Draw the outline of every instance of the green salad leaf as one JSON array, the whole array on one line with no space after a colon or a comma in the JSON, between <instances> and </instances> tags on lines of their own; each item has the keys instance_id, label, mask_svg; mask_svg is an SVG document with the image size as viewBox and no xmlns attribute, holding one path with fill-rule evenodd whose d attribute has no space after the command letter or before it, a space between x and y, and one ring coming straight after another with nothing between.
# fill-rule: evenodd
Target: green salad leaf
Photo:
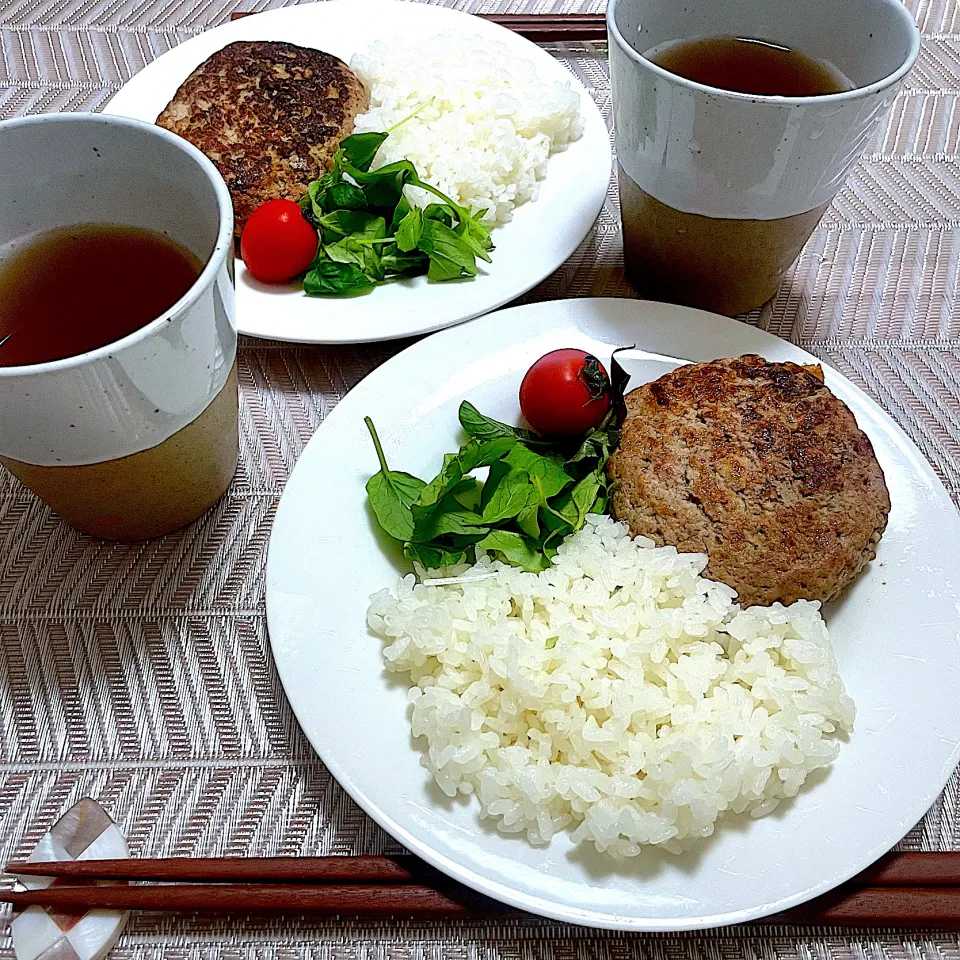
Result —
<instances>
[{"instance_id":1,"label":"green salad leaf","mask_svg":"<svg viewBox=\"0 0 960 960\"><path fill-rule=\"evenodd\" d=\"M506 562L532 572L538 572L546 568L551 564L536 541L513 531L500 529L490 532L477 546L481 549L493 553Z\"/></svg>"},{"instance_id":2,"label":"green salad leaf","mask_svg":"<svg viewBox=\"0 0 960 960\"><path fill-rule=\"evenodd\" d=\"M425 485L423 481L409 474L389 470L373 421L369 417L364 420L370 432L381 467L380 471L368 480L366 488L371 506L381 528L393 538L403 541L410 540L413 536L415 527L412 507L417 501Z\"/></svg>"},{"instance_id":3,"label":"green salad leaf","mask_svg":"<svg viewBox=\"0 0 960 960\"><path fill-rule=\"evenodd\" d=\"M326 259L317 258L304 279L304 291L312 295L329 295L348 296L367 292L376 283L355 265L339 263Z\"/></svg>"},{"instance_id":4,"label":"green salad leaf","mask_svg":"<svg viewBox=\"0 0 960 960\"><path fill-rule=\"evenodd\" d=\"M409 253L417 248L423 231L424 215L421 209L414 208L409 210L399 223L396 229L396 244L399 250L405 253Z\"/></svg>"},{"instance_id":5,"label":"green salad leaf","mask_svg":"<svg viewBox=\"0 0 960 960\"><path fill-rule=\"evenodd\" d=\"M344 159L352 166L362 171L368 171L381 145L388 138L389 134L380 132L373 132L362 134L355 134L346 138L341 144Z\"/></svg>"},{"instance_id":6,"label":"green salad leaf","mask_svg":"<svg viewBox=\"0 0 960 960\"><path fill-rule=\"evenodd\" d=\"M366 484L371 506L383 531L402 542L405 557L426 571L475 560L478 553L488 552L507 563L535 573L548 567L564 537L582 527L588 513L605 511L609 495L605 464L618 442L618 420L613 410L595 430L572 442L546 439L483 415L466 400L459 408L459 419L467 438L457 452L445 454L440 471L429 483L388 468L372 422L367 418L381 468ZM490 468L482 480L472 474L481 468ZM431 222L424 211L423 225Z\"/></svg>"},{"instance_id":7,"label":"green salad leaf","mask_svg":"<svg viewBox=\"0 0 960 960\"><path fill-rule=\"evenodd\" d=\"M376 155L389 133L367 133L348 136L341 143L329 171L310 184L300 204L305 216L319 231L319 252L304 277L303 289L310 296L340 296L362 294L387 281L424 274L433 282L470 279L478 275L477 260L489 262L493 245L489 230L476 213L466 209L420 178L414 165L405 159L373 169ZM406 187L416 187L438 198L423 208L413 207L405 195Z\"/></svg>"},{"instance_id":8,"label":"green salad leaf","mask_svg":"<svg viewBox=\"0 0 960 960\"><path fill-rule=\"evenodd\" d=\"M462 428L469 437L478 440L490 439L498 437L512 437L519 440L531 449L542 448L548 449L556 446L555 442L538 436L531 431L507 425L484 415L477 410L475 406L468 401L463 401L459 409L458 416Z\"/></svg>"}]
</instances>

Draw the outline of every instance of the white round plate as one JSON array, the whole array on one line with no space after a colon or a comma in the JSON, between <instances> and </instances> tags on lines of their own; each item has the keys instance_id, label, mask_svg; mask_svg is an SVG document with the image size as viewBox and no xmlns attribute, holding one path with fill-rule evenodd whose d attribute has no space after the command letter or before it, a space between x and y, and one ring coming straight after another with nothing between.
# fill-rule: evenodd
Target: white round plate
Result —
<instances>
[{"instance_id":1,"label":"white round plate","mask_svg":"<svg viewBox=\"0 0 960 960\"><path fill-rule=\"evenodd\" d=\"M511 222L493 232L494 250L491 265L481 264L481 275L469 282L428 283L425 276L380 287L363 296L351 298L308 298L295 285L269 286L255 281L237 259L237 321L241 334L302 343L352 343L385 340L430 332L476 317L513 300L551 274L570 257L587 234L600 211L610 179L612 161L608 131L596 104L579 81L551 54L502 26L457 11L431 5L390 0L331 0L327 2L278 9L228 23L190 39L158 58L132 78L108 103L104 112L154 122L187 76L211 54L237 40L285 41L318 48L347 61L377 40L401 44L410 39L445 33L482 36L503 43L514 53L536 63L541 78L569 82L580 97L585 129L580 139L550 158L538 199L518 207Z\"/></svg>"},{"instance_id":2,"label":"white round plate","mask_svg":"<svg viewBox=\"0 0 960 960\"><path fill-rule=\"evenodd\" d=\"M579 924L631 930L687 930L749 920L794 906L850 878L894 845L924 815L955 768L960 754L960 659L957 572L960 568L960 518L940 482L915 446L874 402L833 369L825 369L827 384L847 403L872 441L887 478L893 506L879 554L842 600L825 611L841 673L858 709L856 727L833 766L767 819L721 821L714 836L681 858L652 850L627 863L610 862L590 848L575 850L564 833L543 849L499 834L478 817L476 802L448 802L432 784L409 730L405 687L381 668L381 643L364 627L368 595L395 583L403 567L375 533L363 486L378 464L362 418L373 417L392 467L429 478L460 441L456 408L466 398L490 416L517 422L517 390L528 365L551 348L577 346L608 360L614 346L635 344L654 356L628 365L635 384L655 378L678 364L756 352L774 361L818 362L796 346L734 320L674 306L613 298L545 302L507 310L418 342L377 369L340 401L306 448L286 488L273 529L267 568L267 615L273 654L287 694L304 732L328 768L359 805L405 847L474 889L528 911Z\"/></svg>"}]
</instances>

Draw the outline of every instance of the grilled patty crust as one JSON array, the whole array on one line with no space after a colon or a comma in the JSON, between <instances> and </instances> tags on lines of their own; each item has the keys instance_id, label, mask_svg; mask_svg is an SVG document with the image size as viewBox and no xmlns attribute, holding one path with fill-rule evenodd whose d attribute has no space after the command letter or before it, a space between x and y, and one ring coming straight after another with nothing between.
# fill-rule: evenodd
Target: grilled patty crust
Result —
<instances>
[{"instance_id":1,"label":"grilled patty crust","mask_svg":"<svg viewBox=\"0 0 960 960\"><path fill-rule=\"evenodd\" d=\"M232 196L235 215L235 232L238 237L247 219L260 204L275 198L299 200L310 182L328 170L339 142L353 131L355 116L367 109L368 99L362 84L345 63L330 54L285 42L263 41L237 41L214 53L187 78L156 122L193 143L214 162L226 182Z\"/></svg>"},{"instance_id":2,"label":"grilled patty crust","mask_svg":"<svg viewBox=\"0 0 960 960\"><path fill-rule=\"evenodd\" d=\"M790 363L770 363L758 356L746 356L684 366L629 393L620 446L608 463L615 516L627 522L633 535L643 535L684 552L704 552L710 559L704 575L734 587L744 607L805 599L827 601L837 596L875 555L891 506L884 478L868 437L859 429L849 408L809 369Z\"/></svg>"}]
</instances>

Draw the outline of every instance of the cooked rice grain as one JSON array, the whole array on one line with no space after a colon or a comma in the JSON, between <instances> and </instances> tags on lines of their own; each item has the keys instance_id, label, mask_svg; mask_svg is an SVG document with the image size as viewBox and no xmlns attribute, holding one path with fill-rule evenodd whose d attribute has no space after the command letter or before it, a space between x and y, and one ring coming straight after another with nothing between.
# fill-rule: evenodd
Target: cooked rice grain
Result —
<instances>
[{"instance_id":1,"label":"cooked rice grain","mask_svg":"<svg viewBox=\"0 0 960 960\"><path fill-rule=\"evenodd\" d=\"M370 110L356 119L355 132L386 131L398 125L379 151L376 167L405 158L412 160L421 178L463 205L482 210L490 224L510 221L514 207L536 198L547 169L548 156L581 136L580 99L569 83L541 80L533 63L510 52L505 45L479 37L441 34L412 44L379 42L351 60L351 67L370 93ZM409 190L413 202L430 203L436 199L419 190Z\"/></svg>"},{"instance_id":2,"label":"cooked rice grain","mask_svg":"<svg viewBox=\"0 0 960 960\"><path fill-rule=\"evenodd\" d=\"M499 829L539 844L571 826L573 842L588 842L617 857L635 856L648 843L679 852L691 839L709 836L725 810L761 817L798 791L809 773L832 762L839 751L837 732L852 730L855 709L841 682L818 604L806 602L740 611L729 587L699 577L707 558L629 537L626 525L593 515L581 531L565 540L550 570L534 575L486 558L447 572L474 575L495 570L497 577L441 586L426 586L407 575L394 593L384 590L372 597L367 624L384 640L386 669L411 677L412 733L427 743L422 763L447 795L476 793L484 816L496 819Z\"/></svg>"}]
</instances>

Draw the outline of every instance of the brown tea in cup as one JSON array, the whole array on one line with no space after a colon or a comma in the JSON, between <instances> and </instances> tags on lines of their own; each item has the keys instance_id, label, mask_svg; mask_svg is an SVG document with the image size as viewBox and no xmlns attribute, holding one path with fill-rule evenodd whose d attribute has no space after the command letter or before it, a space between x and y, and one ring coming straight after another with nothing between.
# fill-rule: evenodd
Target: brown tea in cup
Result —
<instances>
[{"instance_id":1,"label":"brown tea in cup","mask_svg":"<svg viewBox=\"0 0 960 960\"><path fill-rule=\"evenodd\" d=\"M160 316L187 292L200 275L204 265L191 251L157 231L115 224L82 224L50 230L30 239L0 259L0 367L41 363L78 355L119 340Z\"/></svg>"},{"instance_id":2,"label":"brown tea in cup","mask_svg":"<svg viewBox=\"0 0 960 960\"><path fill-rule=\"evenodd\" d=\"M807 55L801 51L764 39L720 35L696 40L682 40L661 45L643 54L647 59L676 75L709 86L742 93L784 97L819 96L852 89L853 85L838 69L826 62Z\"/></svg>"}]
</instances>

